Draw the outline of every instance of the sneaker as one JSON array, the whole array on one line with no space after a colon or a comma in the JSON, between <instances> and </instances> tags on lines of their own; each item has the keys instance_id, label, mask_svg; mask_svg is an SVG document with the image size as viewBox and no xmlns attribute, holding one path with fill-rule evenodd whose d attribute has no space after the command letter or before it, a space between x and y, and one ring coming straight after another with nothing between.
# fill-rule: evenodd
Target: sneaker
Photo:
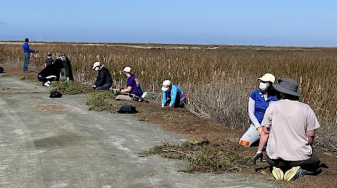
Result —
<instances>
[{"instance_id":1,"label":"sneaker","mask_svg":"<svg viewBox=\"0 0 337 188\"><path fill-rule=\"evenodd\" d=\"M302 170L300 166L295 166L297 167L293 167L285 173L284 178L284 179L288 181L292 181L298 178L302 175Z\"/></svg>"},{"instance_id":2,"label":"sneaker","mask_svg":"<svg viewBox=\"0 0 337 188\"><path fill-rule=\"evenodd\" d=\"M45 86L49 87L50 85L48 82L50 81L46 82L42 85Z\"/></svg>"},{"instance_id":3,"label":"sneaker","mask_svg":"<svg viewBox=\"0 0 337 188\"><path fill-rule=\"evenodd\" d=\"M278 180L283 180L284 178L284 173L280 168L274 167L273 168L272 173L275 179Z\"/></svg>"}]
</instances>

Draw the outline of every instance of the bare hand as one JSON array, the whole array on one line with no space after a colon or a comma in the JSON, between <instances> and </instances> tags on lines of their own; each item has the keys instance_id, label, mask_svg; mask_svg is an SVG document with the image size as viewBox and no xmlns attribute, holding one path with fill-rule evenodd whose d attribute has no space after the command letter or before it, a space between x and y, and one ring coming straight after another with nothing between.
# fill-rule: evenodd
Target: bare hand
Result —
<instances>
[{"instance_id":1,"label":"bare hand","mask_svg":"<svg viewBox=\"0 0 337 188\"><path fill-rule=\"evenodd\" d=\"M263 128L262 130L262 127L258 127L257 130L260 136L261 136L262 132Z\"/></svg>"}]
</instances>

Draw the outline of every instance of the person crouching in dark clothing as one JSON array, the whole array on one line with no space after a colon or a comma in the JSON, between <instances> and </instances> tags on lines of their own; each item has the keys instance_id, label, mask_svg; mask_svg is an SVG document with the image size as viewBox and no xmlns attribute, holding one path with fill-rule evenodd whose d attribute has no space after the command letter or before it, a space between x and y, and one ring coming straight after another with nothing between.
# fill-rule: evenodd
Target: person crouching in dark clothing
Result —
<instances>
[{"instance_id":1,"label":"person crouching in dark clothing","mask_svg":"<svg viewBox=\"0 0 337 188\"><path fill-rule=\"evenodd\" d=\"M54 64L57 63L61 63L62 65L61 69L62 68L66 69L65 70L65 75L67 80L75 81L74 80L73 74L72 72L72 68L71 61L69 59L66 55L62 55L58 57L57 57L54 63Z\"/></svg>"},{"instance_id":2,"label":"person crouching in dark clothing","mask_svg":"<svg viewBox=\"0 0 337 188\"><path fill-rule=\"evenodd\" d=\"M97 71L98 73L98 74L97 78L95 82L92 86L95 90L109 90L112 84L112 77L108 69L103 66L105 65L101 65L100 62L95 62L92 69Z\"/></svg>"},{"instance_id":3,"label":"person crouching in dark clothing","mask_svg":"<svg viewBox=\"0 0 337 188\"><path fill-rule=\"evenodd\" d=\"M41 85L49 87L52 81L59 81L61 68L63 67L62 63L60 62L55 63L45 67L39 74L38 72L38 80L44 83Z\"/></svg>"}]
</instances>

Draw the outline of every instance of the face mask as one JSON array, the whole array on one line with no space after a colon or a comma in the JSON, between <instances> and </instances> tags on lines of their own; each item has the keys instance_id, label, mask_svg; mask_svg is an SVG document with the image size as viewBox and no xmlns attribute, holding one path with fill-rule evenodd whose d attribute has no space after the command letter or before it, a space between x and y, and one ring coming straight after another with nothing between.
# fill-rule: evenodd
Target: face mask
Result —
<instances>
[{"instance_id":1,"label":"face mask","mask_svg":"<svg viewBox=\"0 0 337 188\"><path fill-rule=\"evenodd\" d=\"M267 88L267 87L266 83L260 82L259 87L259 88L263 93Z\"/></svg>"},{"instance_id":2,"label":"face mask","mask_svg":"<svg viewBox=\"0 0 337 188\"><path fill-rule=\"evenodd\" d=\"M94 71L95 70L98 71L99 69L99 67L95 67Z\"/></svg>"}]
</instances>

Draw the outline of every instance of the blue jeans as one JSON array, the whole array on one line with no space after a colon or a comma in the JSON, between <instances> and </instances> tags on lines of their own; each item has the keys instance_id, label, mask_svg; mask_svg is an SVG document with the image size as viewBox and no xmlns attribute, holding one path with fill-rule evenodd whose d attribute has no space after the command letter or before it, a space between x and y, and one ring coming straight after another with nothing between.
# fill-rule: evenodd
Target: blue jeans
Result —
<instances>
[{"instance_id":1,"label":"blue jeans","mask_svg":"<svg viewBox=\"0 0 337 188\"><path fill-rule=\"evenodd\" d=\"M95 88L95 90L109 90L109 88L110 88L112 84L111 83L107 83L102 86L98 86L100 87Z\"/></svg>"},{"instance_id":2,"label":"blue jeans","mask_svg":"<svg viewBox=\"0 0 337 188\"><path fill-rule=\"evenodd\" d=\"M24 72L28 72L28 65L30 62L30 53L25 53L24 56L25 57L23 70Z\"/></svg>"}]
</instances>

